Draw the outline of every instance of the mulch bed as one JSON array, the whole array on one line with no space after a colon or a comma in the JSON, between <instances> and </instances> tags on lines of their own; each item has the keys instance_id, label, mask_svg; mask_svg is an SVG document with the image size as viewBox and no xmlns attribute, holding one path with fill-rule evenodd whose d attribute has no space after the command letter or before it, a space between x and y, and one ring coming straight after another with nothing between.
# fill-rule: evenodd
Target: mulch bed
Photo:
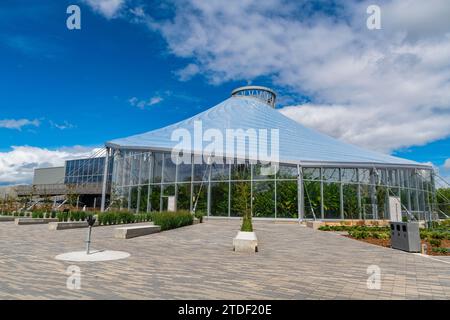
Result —
<instances>
[{"instance_id":1,"label":"mulch bed","mask_svg":"<svg viewBox=\"0 0 450 320\"><path fill-rule=\"evenodd\" d=\"M390 248L391 246L391 241L388 239L378 239L374 238L358 239L352 237L348 235L344 235L347 237L356 240L365 242L376 245ZM422 245L423 243L427 244L427 253L428 255L437 256L450 256L450 252L444 253L434 252L432 251L432 247L428 241L421 240ZM450 248L450 240L441 240L441 247L446 248Z\"/></svg>"}]
</instances>

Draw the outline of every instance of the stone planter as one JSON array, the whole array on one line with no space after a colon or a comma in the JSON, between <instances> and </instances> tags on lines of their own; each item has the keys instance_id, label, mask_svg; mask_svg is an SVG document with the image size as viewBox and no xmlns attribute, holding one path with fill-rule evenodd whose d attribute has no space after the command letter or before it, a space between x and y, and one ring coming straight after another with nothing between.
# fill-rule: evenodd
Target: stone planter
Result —
<instances>
[{"instance_id":1,"label":"stone planter","mask_svg":"<svg viewBox=\"0 0 450 320\"><path fill-rule=\"evenodd\" d=\"M87 228L89 224L85 221L70 221L68 222L51 222L48 224L49 228L49 230L62 230L80 228ZM94 225L94 226L98 226L98 221L96 221Z\"/></svg>"},{"instance_id":2,"label":"stone planter","mask_svg":"<svg viewBox=\"0 0 450 320\"><path fill-rule=\"evenodd\" d=\"M319 227L323 225L323 222L319 221L307 221L306 224L306 226L313 229L313 230L317 230Z\"/></svg>"},{"instance_id":3,"label":"stone planter","mask_svg":"<svg viewBox=\"0 0 450 320\"><path fill-rule=\"evenodd\" d=\"M15 224L18 225L24 225L43 224L47 224L51 222L56 222L59 220L56 218L16 218L15 220Z\"/></svg>"},{"instance_id":4,"label":"stone planter","mask_svg":"<svg viewBox=\"0 0 450 320\"><path fill-rule=\"evenodd\" d=\"M14 221L16 217L12 216L0 216L0 222L9 222Z\"/></svg>"},{"instance_id":5,"label":"stone planter","mask_svg":"<svg viewBox=\"0 0 450 320\"><path fill-rule=\"evenodd\" d=\"M247 232L239 231L237 235L233 240L233 250L236 252L253 252L253 253L258 251L258 241L255 232Z\"/></svg>"},{"instance_id":6,"label":"stone planter","mask_svg":"<svg viewBox=\"0 0 450 320\"><path fill-rule=\"evenodd\" d=\"M114 237L120 239L127 239L151 234L160 232L161 231L161 227L152 223L153 224L136 226L123 227L115 228L115 230Z\"/></svg>"}]
</instances>

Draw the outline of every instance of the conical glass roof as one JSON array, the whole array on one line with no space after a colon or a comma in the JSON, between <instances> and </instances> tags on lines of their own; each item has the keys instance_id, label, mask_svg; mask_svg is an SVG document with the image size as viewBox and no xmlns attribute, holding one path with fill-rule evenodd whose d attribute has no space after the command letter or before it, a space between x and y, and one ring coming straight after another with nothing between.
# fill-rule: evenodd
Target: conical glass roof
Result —
<instances>
[{"instance_id":1,"label":"conical glass roof","mask_svg":"<svg viewBox=\"0 0 450 320\"><path fill-rule=\"evenodd\" d=\"M240 129L244 130L251 129L268 129L268 136L270 140L270 129L279 129L279 162L309 164L313 163L324 164L358 164L370 166L379 164L386 165L419 167L430 168L428 166L412 161L371 151L357 146L346 143L308 128L287 117L266 103L254 98L245 96L233 96L211 108L190 118L168 126L148 132L124 138L108 141L105 145L116 148L164 150L171 151L179 142L171 140L172 132L177 129L185 129L194 137L194 124L200 122L204 133L209 128L220 130L225 138L226 129ZM202 154L202 149L197 146L192 146L191 153ZM250 154L256 154L256 150L250 150ZM270 141L267 141L268 149L270 151Z\"/></svg>"}]
</instances>

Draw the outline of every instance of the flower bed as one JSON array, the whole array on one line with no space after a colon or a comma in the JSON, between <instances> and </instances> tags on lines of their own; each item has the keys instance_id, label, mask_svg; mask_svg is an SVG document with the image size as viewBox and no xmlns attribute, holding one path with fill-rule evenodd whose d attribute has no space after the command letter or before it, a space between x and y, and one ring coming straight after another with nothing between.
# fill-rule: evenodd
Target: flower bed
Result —
<instances>
[{"instance_id":1,"label":"flower bed","mask_svg":"<svg viewBox=\"0 0 450 320\"><path fill-rule=\"evenodd\" d=\"M386 247L391 247L390 236L391 238L390 230L388 227L354 226L323 226L318 229L324 231L336 231L340 232L344 231L348 232L347 237L369 243ZM421 229L420 231L421 243L427 245L427 255L450 255L450 220L446 220L440 223L434 222L431 229Z\"/></svg>"}]
</instances>

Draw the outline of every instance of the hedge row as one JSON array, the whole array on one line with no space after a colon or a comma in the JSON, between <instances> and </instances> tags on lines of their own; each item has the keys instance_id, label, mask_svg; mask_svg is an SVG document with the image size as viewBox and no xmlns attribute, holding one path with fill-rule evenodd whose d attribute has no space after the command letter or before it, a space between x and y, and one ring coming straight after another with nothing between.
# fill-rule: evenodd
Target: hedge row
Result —
<instances>
[{"instance_id":1,"label":"hedge row","mask_svg":"<svg viewBox=\"0 0 450 320\"><path fill-rule=\"evenodd\" d=\"M167 230L193 224L193 216L189 211L167 212L159 212L135 214L127 212L105 212L96 214L99 225L110 225L136 223L153 221L155 225L161 226L161 230ZM33 218L58 218L58 221L62 222L73 221L85 221L89 215L92 215L92 213L82 211L56 212L47 213L40 211L36 211L34 212L15 212L14 215L23 217L25 216L29 216ZM203 213L199 212L194 215L201 221L203 217Z\"/></svg>"},{"instance_id":2,"label":"hedge row","mask_svg":"<svg viewBox=\"0 0 450 320\"><path fill-rule=\"evenodd\" d=\"M152 221L151 214L147 213L139 214L135 214L127 212L105 212L98 214L97 218L99 225L108 225L123 224Z\"/></svg>"},{"instance_id":3,"label":"hedge row","mask_svg":"<svg viewBox=\"0 0 450 320\"><path fill-rule=\"evenodd\" d=\"M342 225L336 226L328 226L327 225L319 227L319 230L324 231L349 231L347 232L354 231L360 231L379 232L389 232L389 227L369 226L340 226Z\"/></svg>"},{"instance_id":4,"label":"hedge row","mask_svg":"<svg viewBox=\"0 0 450 320\"><path fill-rule=\"evenodd\" d=\"M358 239L364 239L371 238L387 240L391 238L390 232L382 231L368 231L362 230L364 231L358 230L352 230L348 232L351 237Z\"/></svg>"},{"instance_id":5,"label":"hedge row","mask_svg":"<svg viewBox=\"0 0 450 320\"><path fill-rule=\"evenodd\" d=\"M437 230L429 230L424 229L420 230L420 235L421 239L434 239L443 240L445 239L450 240L450 233L449 231Z\"/></svg>"},{"instance_id":6,"label":"hedge row","mask_svg":"<svg viewBox=\"0 0 450 320\"><path fill-rule=\"evenodd\" d=\"M179 211L177 212L163 212L151 213L152 220L155 225L159 225L161 228L161 230L167 230L193 224L193 217L191 213L187 211Z\"/></svg>"},{"instance_id":7,"label":"hedge row","mask_svg":"<svg viewBox=\"0 0 450 320\"><path fill-rule=\"evenodd\" d=\"M8 216L23 217L42 218L55 218L56 216L56 212L52 211L53 212L35 211L16 211L12 212L5 212L2 214L0 213L1 215Z\"/></svg>"},{"instance_id":8,"label":"hedge row","mask_svg":"<svg viewBox=\"0 0 450 320\"><path fill-rule=\"evenodd\" d=\"M72 211L68 212L58 212L56 215L56 216L60 222L71 221L85 221L89 215L92 215L92 213L90 213L82 211Z\"/></svg>"},{"instance_id":9,"label":"hedge row","mask_svg":"<svg viewBox=\"0 0 450 320\"><path fill-rule=\"evenodd\" d=\"M187 211L179 211L177 212L161 212L145 213L135 214L127 212L106 212L98 214L97 218L100 225L108 225L123 224L153 221L155 225L161 226L161 230L167 230L193 224L193 218L192 214Z\"/></svg>"}]
</instances>

